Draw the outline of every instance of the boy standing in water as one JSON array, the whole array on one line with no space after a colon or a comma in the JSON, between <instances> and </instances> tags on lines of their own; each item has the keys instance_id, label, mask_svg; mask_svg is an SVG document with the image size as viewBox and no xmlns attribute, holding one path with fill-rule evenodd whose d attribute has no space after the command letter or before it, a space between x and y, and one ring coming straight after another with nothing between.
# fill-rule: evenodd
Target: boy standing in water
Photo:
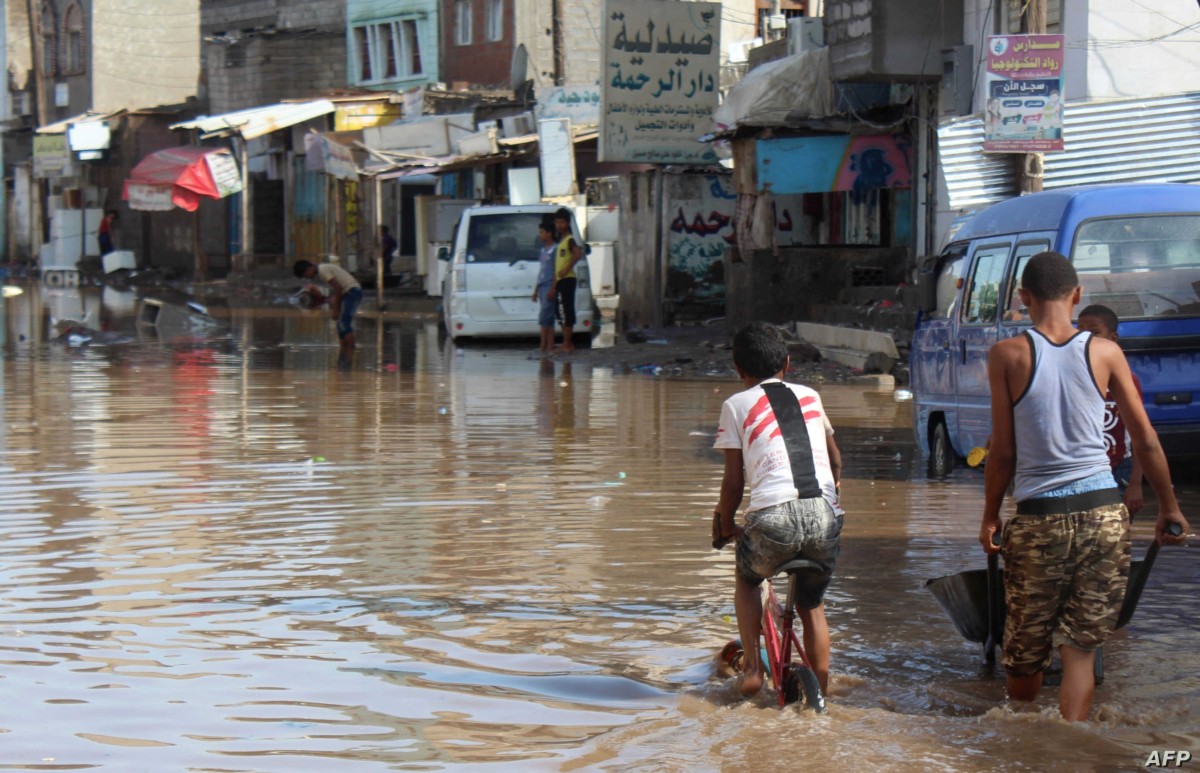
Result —
<instances>
[{"instance_id":1,"label":"boy standing in water","mask_svg":"<svg viewBox=\"0 0 1200 773\"><path fill-rule=\"evenodd\" d=\"M1142 485L1143 474L1139 460L1133 455L1129 437L1117 405L1110 390L1105 397L1104 432L1109 460L1117 486L1124 494L1123 500L1131 516L1136 515L1144 505ZM1118 330L1119 321L1116 314L1106 306L1094 304L1083 309L1078 315L1078 328L1098 337L1115 342L1119 341ZM1140 401L1142 396L1141 384L1137 376L1131 371L1132 380Z\"/></svg>"},{"instance_id":2,"label":"boy standing in water","mask_svg":"<svg viewBox=\"0 0 1200 773\"><path fill-rule=\"evenodd\" d=\"M781 381L789 365L788 348L778 328L758 321L743 328L734 338L733 359L745 389L723 403L715 447L725 451L724 476L713 522L713 546L737 539L735 609L745 658L737 687L745 697L757 693L765 680L758 647L762 615L761 583L789 561L805 558L825 566L823 574L799 574L796 606L803 629L803 645L823 691L827 690L830 656L829 633L822 602L837 560L843 516L836 500L842 462L818 394L810 388ZM742 527L736 525L735 516L748 483L751 501Z\"/></svg>"},{"instance_id":3,"label":"boy standing in water","mask_svg":"<svg viewBox=\"0 0 1200 773\"><path fill-rule=\"evenodd\" d=\"M555 212L554 219L558 241L554 292L562 308L563 344L562 350L566 353L574 352L573 330L576 320L575 300L577 280L575 266L584 256L583 248L573 238L571 226L572 216L570 211L564 207Z\"/></svg>"},{"instance_id":4,"label":"boy standing in water","mask_svg":"<svg viewBox=\"0 0 1200 773\"><path fill-rule=\"evenodd\" d=\"M1113 632L1125 593L1130 562L1129 519L1110 470L1103 436L1104 395L1111 390L1160 506L1155 532L1159 544L1180 544L1184 539L1165 532L1169 522L1188 530L1172 489L1166 460L1139 398L1126 360L1117 344L1072 327L1072 311L1082 298L1077 276L1071 263L1059 253L1043 252L1029 259L1018 291L1033 323L1034 329L992 345L988 359L992 409L992 434L985 481L985 507L978 539L987 553L1003 552L1007 612L1002 656L1009 699L1032 701L1037 697L1053 646L1059 647L1063 669L1058 708L1066 721L1080 721L1086 718L1094 695L1094 652ZM992 544L1006 490L1014 476L1017 514L1006 522L1000 548Z\"/></svg>"},{"instance_id":5,"label":"boy standing in water","mask_svg":"<svg viewBox=\"0 0 1200 773\"><path fill-rule=\"evenodd\" d=\"M538 226L539 250L539 271L536 285L531 300L539 304L538 316L540 332L540 354L545 355L551 354L553 348L557 301L555 293L555 264L557 248L555 238L556 227L553 221L543 221Z\"/></svg>"}]
</instances>

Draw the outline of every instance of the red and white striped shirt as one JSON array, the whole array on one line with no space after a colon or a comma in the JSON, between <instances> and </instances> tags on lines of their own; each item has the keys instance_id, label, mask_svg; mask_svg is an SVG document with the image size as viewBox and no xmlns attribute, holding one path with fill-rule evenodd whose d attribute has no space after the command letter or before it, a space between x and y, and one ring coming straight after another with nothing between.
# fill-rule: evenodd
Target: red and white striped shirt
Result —
<instances>
[{"instance_id":1,"label":"red and white striped shirt","mask_svg":"<svg viewBox=\"0 0 1200 773\"><path fill-rule=\"evenodd\" d=\"M786 446L765 391L761 384L730 397L723 405L714 449L738 449L742 451L746 482L750 490L749 512L797 499L797 490ZM834 434L825 414L820 397L816 391L802 385L786 383L787 387L795 394L801 406L811 446L815 473L823 495L833 508L838 511L837 494L825 437ZM778 380L769 378L765 383Z\"/></svg>"}]
</instances>

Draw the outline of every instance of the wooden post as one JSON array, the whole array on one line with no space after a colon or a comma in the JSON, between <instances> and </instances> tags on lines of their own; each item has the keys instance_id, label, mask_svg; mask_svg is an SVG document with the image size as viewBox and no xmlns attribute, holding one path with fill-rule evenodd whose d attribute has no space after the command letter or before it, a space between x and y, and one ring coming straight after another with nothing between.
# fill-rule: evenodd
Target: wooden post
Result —
<instances>
[{"instance_id":1,"label":"wooden post","mask_svg":"<svg viewBox=\"0 0 1200 773\"><path fill-rule=\"evenodd\" d=\"M251 197L252 193L250 174L248 168L248 140L239 135L238 147L243 178L243 189L241 193L240 209L241 223L241 267L243 271L249 272L252 264L253 248L252 236L253 232L251 221L252 215Z\"/></svg>"},{"instance_id":2,"label":"wooden post","mask_svg":"<svg viewBox=\"0 0 1200 773\"><path fill-rule=\"evenodd\" d=\"M1017 188L1021 195L1043 191L1044 154L1040 153L1021 153L1015 155ZM1026 0L1021 18L1021 32L1025 34L1046 34L1047 22L1046 0Z\"/></svg>"},{"instance_id":3,"label":"wooden post","mask_svg":"<svg viewBox=\"0 0 1200 773\"><path fill-rule=\"evenodd\" d=\"M207 277L207 268L204 254L201 249L200 230L200 212L198 207L192 214L192 236L194 259L194 272L196 282L205 281Z\"/></svg>"},{"instance_id":4,"label":"wooden post","mask_svg":"<svg viewBox=\"0 0 1200 773\"><path fill-rule=\"evenodd\" d=\"M372 178L373 188L373 234L370 243L373 250L377 241L381 239L382 213L382 201L381 197L382 189L380 178L377 174ZM384 290L385 274L384 258L381 246L376 255L377 302L378 311L382 314L386 307ZM379 324L382 329L382 318L380 317Z\"/></svg>"}]
</instances>

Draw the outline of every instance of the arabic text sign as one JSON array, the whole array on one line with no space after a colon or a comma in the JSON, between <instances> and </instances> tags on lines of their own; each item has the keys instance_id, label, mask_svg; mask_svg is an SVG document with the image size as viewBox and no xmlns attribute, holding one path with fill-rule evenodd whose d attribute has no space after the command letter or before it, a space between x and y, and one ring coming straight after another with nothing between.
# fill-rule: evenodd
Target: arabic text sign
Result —
<instances>
[{"instance_id":1,"label":"arabic text sign","mask_svg":"<svg viewBox=\"0 0 1200 773\"><path fill-rule=\"evenodd\" d=\"M559 86L546 89L544 94L540 93L535 111L538 119L565 118L569 119L573 125L594 125L600 123L600 86L593 85Z\"/></svg>"},{"instance_id":2,"label":"arabic text sign","mask_svg":"<svg viewBox=\"0 0 1200 773\"><path fill-rule=\"evenodd\" d=\"M985 129L984 150L995 152L1036 152L1062 150L1062 72L1065 48L1063 35L1009 35L988 37L987 66L987 102L985 108Z\"/></svg>"},{"instance_id":3,"label":"arabic text sign","mask_svg":"<svg viewBox=\"0 0 1200 773\"><path fill-rule=\"evenodd\" d=\"M718 103L721 9L720 3L668 1L647 3L630 0L606 0L601 83L601 160L648 163L705 164L718 162L710 143L700 143L697 138L712 128L712 114Z\"/></svg>"},{"instance_id":4,"label":"arabic text sign","mask_svg":"<svg viewBox=\"0 0 1200 773\"><path fill-rule=\"evenodd\" d=\"M210 153L204 157L220 198L228 196L243 190L243 181L236 163L230 153Z\"/></svg>"},{"instance_id":5,"label":"arabic text sign","mask_svg":"<svg viewBox=\"0 0 1200 773\"><path fill-rule=\"evenodd\" d=\"M171 211L175 206L173 199L173 185L150 185L134 183L128 183L125 188L125 197L130 209L142 211Z\"/></svg>"}]
</instances>

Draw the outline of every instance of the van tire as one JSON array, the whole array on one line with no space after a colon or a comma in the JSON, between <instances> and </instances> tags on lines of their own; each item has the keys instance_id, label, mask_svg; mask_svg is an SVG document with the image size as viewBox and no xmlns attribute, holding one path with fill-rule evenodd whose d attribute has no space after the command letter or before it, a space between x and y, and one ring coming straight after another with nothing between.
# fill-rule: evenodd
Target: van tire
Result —
<instances>
[{"instance_id":1,"label":"van tire","mask_svg":"<svg viewBox=\"0 0 1200 773\"><path fill-rule=\"evenodd\" d=\"M928 477L941 479L949 476L955 465L955 453L950 441L949 434L945 421L940 419L935 423L930 436L930 453L928 467Z\"/></svg>"}]
</instances>

